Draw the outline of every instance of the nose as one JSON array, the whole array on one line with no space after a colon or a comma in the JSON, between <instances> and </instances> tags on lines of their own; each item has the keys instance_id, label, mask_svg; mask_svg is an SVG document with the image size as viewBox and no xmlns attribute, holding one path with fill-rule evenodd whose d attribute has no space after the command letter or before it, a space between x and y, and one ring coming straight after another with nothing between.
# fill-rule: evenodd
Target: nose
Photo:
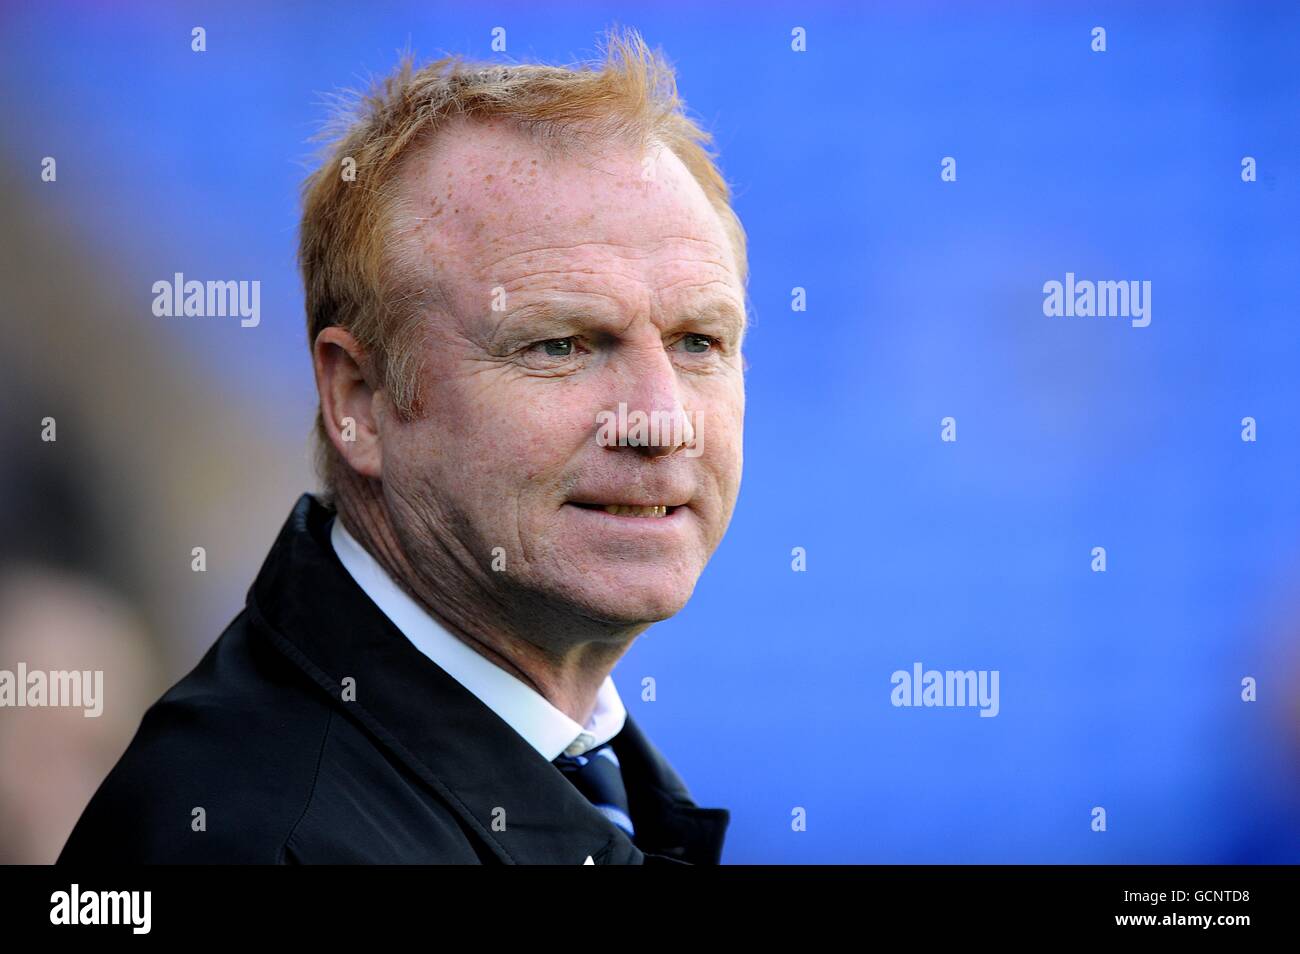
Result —
<instances>
[{"instance_id":1,"label":"nose","mask_svg":"<svg viewBox=\"0 0 1300 954\"><path fill-rule=\"evenodd\" d=\"M696 432L690 411L686 406L679 376L667 351L660 347L626 356L617 373L617 385L611 390L615 405L604 419L614 426L605 429L605 444L615 450L635 453L650 459L661 459L680 453L693 446L696 440Z\"/></svg>"}]
</instances>

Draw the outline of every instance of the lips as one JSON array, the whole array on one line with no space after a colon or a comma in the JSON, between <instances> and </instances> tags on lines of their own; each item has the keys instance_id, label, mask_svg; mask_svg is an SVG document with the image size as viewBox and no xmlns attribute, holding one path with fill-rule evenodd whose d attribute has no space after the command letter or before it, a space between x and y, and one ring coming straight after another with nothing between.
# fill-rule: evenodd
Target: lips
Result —
<instances>
[{"instance_id":1,"label":"lips","mask_svg":"<svg viewBox=\"0 0 1300 954\"><path fill-rule=\"evenodd\" d=\"M601 510L612 515L647 518L653 519L666 517L682 505L670 504L646 504L600 503L569 501L572 505L586 509Z\"/></svg>"}]
</instances>

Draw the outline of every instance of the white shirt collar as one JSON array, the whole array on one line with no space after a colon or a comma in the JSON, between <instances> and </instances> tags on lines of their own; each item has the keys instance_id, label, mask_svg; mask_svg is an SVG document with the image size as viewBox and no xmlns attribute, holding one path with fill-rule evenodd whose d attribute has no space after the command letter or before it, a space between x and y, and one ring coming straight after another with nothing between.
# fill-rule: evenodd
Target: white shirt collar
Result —
<instances>
[{"instance_id":1,"label":"white shirt collar","mask_svg":"<svg viewBox=\"0 0 1300 954\"><path fill-rule=\"evenodd\" d=\"M388 619L423 653L489 707L550 762L561 754L578 755L609 740L623 728L627 712L610 675L599 688L594 711L586 726L580 725L531 687L484 656L451 633L400 587L374 558L346 529L336 515L331 530L331 543L343 566Z\"/></svg>"}]
</instances>

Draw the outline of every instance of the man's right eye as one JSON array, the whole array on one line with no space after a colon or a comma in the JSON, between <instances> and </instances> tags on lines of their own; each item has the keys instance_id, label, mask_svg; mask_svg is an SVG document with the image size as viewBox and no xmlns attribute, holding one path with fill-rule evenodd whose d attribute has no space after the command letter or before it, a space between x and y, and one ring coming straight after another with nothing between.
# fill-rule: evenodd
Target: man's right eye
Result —
<instances>
[{"instance_id":1,"label":"man's right eye","mask_svg":"<svg viewBox=\"0 0 1300 954\"><path fill-rule=\"evenodd\" d=\"M551 357L566 357L573 354L574 339L571 337L568 338L552 339L539 343L533 347L540 347L545 355Z\"/></svg>"}]
</instances>

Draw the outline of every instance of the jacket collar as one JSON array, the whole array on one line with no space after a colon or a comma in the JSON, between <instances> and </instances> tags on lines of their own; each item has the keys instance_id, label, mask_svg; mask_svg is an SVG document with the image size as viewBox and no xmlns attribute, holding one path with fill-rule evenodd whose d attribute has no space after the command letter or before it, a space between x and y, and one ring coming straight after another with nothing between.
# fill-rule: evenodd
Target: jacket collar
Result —
<instances>
[{"instance_id":1,"label":"jacket collar","mask_svg":"<svg viewBox=\"0 0 1300 954\"><path fill-rule=\"evenodd\" d=\"M502 862L524 864L583 863L589 854L596 864L675 863L717 864L729 818L729 810L696 806L681 779L643 733L630 714L613 742L628 788L630 812L637 827L636 845L601 813L549 762L493 711L412 645L357 585L339 561L328 539L329 521L334 514L309 493L300 495L249 591L247 605L251 621L283 653L326 692L333 705L369 730L391 753L431 787ZM345 701L344 680L351 677L354 697ZM505 831L492 827L503 808Z\"/></svg>"}]
</instances>

